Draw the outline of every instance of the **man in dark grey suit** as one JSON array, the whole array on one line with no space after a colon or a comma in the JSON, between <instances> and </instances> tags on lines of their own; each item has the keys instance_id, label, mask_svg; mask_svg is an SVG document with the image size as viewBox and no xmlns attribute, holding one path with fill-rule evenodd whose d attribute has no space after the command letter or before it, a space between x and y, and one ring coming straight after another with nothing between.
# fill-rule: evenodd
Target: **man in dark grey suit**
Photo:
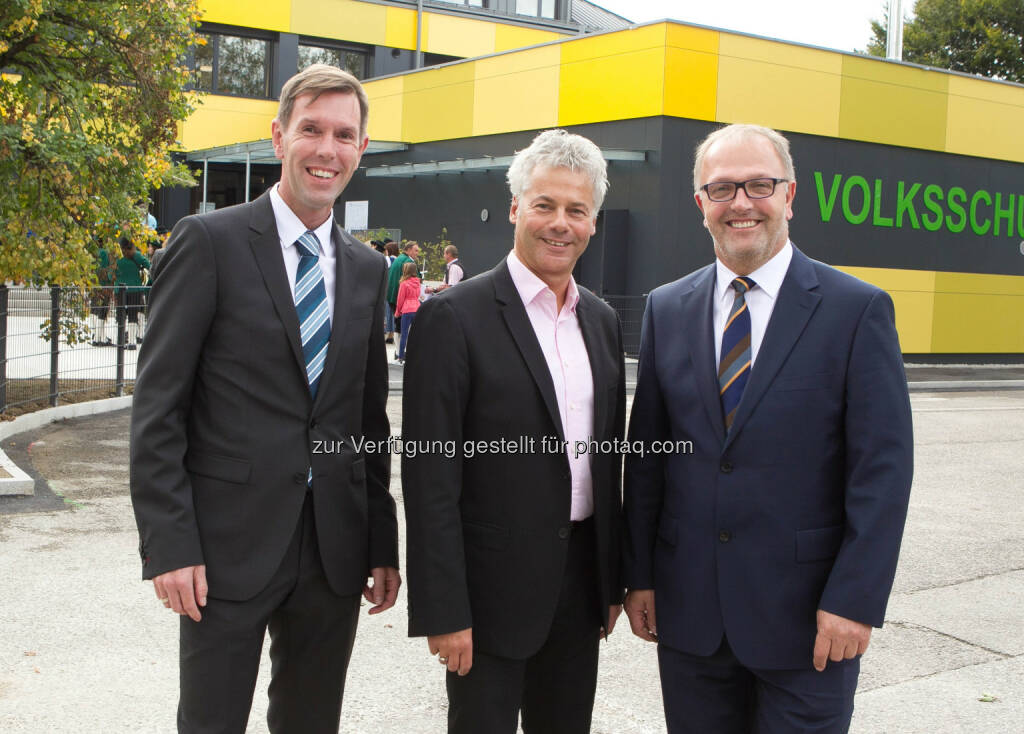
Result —
<instances>
[{"instance_id":1,"label":"man in dark grey suit","mask_svg":"<svg viewBox=\"0 0 1024 734\"><path fill-rule=\"evenodd\" d=\"M388 455L358 452L362 440L387 440L387 366L382 334L385 270L383 258L345 233L332 219L333 204L352 176L366 147L367 99L358 80L337 68L316 64L286 82L272 132L275 152L282 162L281 183L255 201L178 222L154 280L150 331L141 354L132 418L131 491L139 530L144 579L152 579L158 600L181 616L179 732L244 732L248 719L265 631L270 628L272 671L268 720L272 732L335 733L338 729L345 676L355 634L361 591L377 613L393 606L399 585L395 507L390 495Z\"/></svg>"},{"instance_id":2,"label":"man in dark grey suit","mask_svg":"<svg viewBox=\"0 0 1024 734\"><path fill-rule=\"evenodd\" d=\"M429 649L447 669L448 731L452 734L515 734L520 711L525 733L582 734L589 731L596 686L599 638L611 631L620 610L619 549L621 457L617 440L623 437L625 399L621 335L615 311L572 279L573 267L588 245L607 185L604 160L598 147L581 136L554 129L540 134L527 149L518 153L509 171L514 248L494 269L435 296L420 308L412 331L403 391L403 486L408 534L410 635L427 637Z\"/></svg>"}]
</instances>

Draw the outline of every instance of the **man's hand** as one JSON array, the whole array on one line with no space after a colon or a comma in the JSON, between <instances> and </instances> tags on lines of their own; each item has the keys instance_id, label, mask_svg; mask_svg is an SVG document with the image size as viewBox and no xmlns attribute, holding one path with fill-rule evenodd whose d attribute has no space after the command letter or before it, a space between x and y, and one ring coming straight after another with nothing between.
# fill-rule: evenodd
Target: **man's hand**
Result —
<instances>
[{"instance_id":1,"label":"man's hand","mask_svg":"<svg viewBox=\"0 0 1024 734\"><path fill-rule=\"evenodd\" d=\"M186 567L158 575L153 580L156 596L165 606L180 615L187 615L195 622L202 620L199 608L206 606L208 589L204 565Z\"/></svg>"},{"instance_id":2,"label":"man's hand","mask_svg":"<svg viewBox=\"0 0 1024 734\"><path fill-rule=\"evenodd\" d=\"M862 655L868 648L871 632L871 626L818 609L817 614L817 632L813 652L813 666L819 673L825 669L828 659L836 662Z\"/></svg>"},{"instance_id":3,"label":"man's hand","mask_svg":"<svg viewBox=\"0 0 1024 734\"><path fill-rule=\"evenodd\" d=\"M625 611L632 630L635 635L647 641L658 642L655 606L655 590L633 590L628 592L624 604Z\"/></svg>"},{"instance_id":4,"label":"man's hand","mask_svg":"<svg viewBox=\"0 0 1024 734\"><path fill-rule=\"evenodd\" d=\"M449 672L456 672L461 676L467 675L472 666L472 627L455 632L441 635L428 636L427 640L429 649L432 655L438 654L440 662L446 666Z\"/></svg>"},{"instance_id":5,"label":"man's hand","mask_svg":"<svg viewBox=\"0 0 1024 734\"><path fill-rule=\"evenodd\" d=\"M367 612L371 615L376 614L391 608L395 603L401 582L401 578L398 569L391 567L376 567L371 570L372 585L368 583L364 588L363 594L365 599L376 605Z\"/></svg>"},{"instance_id":6,"label":"man's hand","mask_svg":"<svg viewBox=\"0 0 1024 734\"><path fill-rule=\"evenodd\" d=\"M609 607L608 623L606 628L602 628L600 635L606 639L612 632L615 626L617 620L622 611L622 605L616 604Z\"/></svg>"}]
</instances>

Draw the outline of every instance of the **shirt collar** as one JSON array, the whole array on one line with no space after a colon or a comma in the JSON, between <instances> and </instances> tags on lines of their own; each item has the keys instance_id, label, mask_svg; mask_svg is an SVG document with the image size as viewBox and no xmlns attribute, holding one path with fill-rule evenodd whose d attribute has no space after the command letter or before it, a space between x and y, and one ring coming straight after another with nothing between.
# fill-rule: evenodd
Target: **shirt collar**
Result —
<instances>
[{"instance_id":1,"label":"shirt collar","mask_svg":"<svg viewBox=\"0 0 1024 734\"><path fill-rule=\"evenodd\" d=\"M765 294L774 300L778 294L792 258L792 244L788 239L783 248L767 262L753 272L749 276ZM722 299L730 288L733 280L738 276L723 264L721 260L716 258L716 271L717 275L716 292L718 299Z\"/></svg>"},{"instance_id":2,"label":"shirt collar","mask_svg":"<svg viewBox=\"0 0 1024 734\"><path fill-rule=\"evenodd\" d=\"M507 258L510 275L524 305L528 305L545 291L555 295L544 281L526 267L513 249ZM570 274L565 303L571 312L575 312L580 297L576 283Z\"/></svg>"},{"instance_id":3,"label":"shirt collar","mask_svg":"<svg viewBox=\"0 0 1024 734\"><path fill-rule=\"evenodd\" d=\"M283 199L278 190L279 182L271 188L270 193L271 202L282 247L284 251L293 246L300 236L307 231L306 227ZM333 220L333 210L331 215L318 227L314 231L320 243L320 254L329 257L334 257L334 245L332 240Z\"/></svg>"}]
</instances>

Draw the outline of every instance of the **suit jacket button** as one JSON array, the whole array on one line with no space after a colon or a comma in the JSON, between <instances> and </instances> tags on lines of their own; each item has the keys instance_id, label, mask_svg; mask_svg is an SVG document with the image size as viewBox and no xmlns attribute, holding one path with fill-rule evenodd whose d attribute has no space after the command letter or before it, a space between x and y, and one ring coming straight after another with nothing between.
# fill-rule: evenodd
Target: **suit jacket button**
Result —
<instances>
[{"instance_id":1,"label":"suit jacket button","mask_svg":"<svg viewBox=\"0 0 1024 734\"><path fill-rule=\"evenodd\" d=\"M725 530L721 530L718 537L720 542L724 543L728 543L731 539L731 535L729 531Z\"/></svg>"},{"instance_id":2,"label":"suit jacket button","mask_svg":"<svg viewBox=\"0 0 1024 734\"><path fill-rule=\"evenodd\" d=\"M720 465L720 468L723 473L731 473L733 469L733 466L731 462L727 460L723 460Z\"/></svg>"},{"instance_id":3,"label":"suit jacket button","mask_svg":"<svg viewBox=\"0 0 1024 734\"><path fill-rule=\"evenodd\" d=\"M298 472L293 474L293 481L297 484L305 484L307 479L307 474Z\"/></svg>"},{"instance_id":4,"label":"suit jacket button","mask_svg":"<svg viewBox=\"0 0 1024 734\"><path fill-rule=\"evenodd\" d=\"M570 535L570 531L568 527L563 527L558 530L558 535L560 539L567 539Z\"/></svg>"}]
</instances>

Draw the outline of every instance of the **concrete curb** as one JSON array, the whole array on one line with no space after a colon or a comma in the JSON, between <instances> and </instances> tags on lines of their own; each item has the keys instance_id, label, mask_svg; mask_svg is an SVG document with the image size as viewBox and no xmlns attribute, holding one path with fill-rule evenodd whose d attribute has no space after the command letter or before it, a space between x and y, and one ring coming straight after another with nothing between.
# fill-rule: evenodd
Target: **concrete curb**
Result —
<instances>
[{"instance_id":1,"label":"concrete curb","mask_svg":"<svg viewBox=\"0 0 1024 734\"><path fill-rule=\"evenodd\" d=\"M11 421L0 422L0 441L18 434L34 430L55 421L99 414L131 407L132 395L64 405L38 411L20 416ZM34 480L10 460L0 448L0 468L5 470L11 477L0 477L0 495L34 495Z\"/></svg>"},{"instance_id":2,"label":"concrete curb","mask_svg":"<svg viewBox=\"0 0 1024 734\"><path fill-rule=\"evenodd\" d=\"M936 391L943 391L998 390L1024 389L1024 380L936 380L932 381L916 381L908 382L908 387L911 392Z\"/></svg>"}]
</instances>

